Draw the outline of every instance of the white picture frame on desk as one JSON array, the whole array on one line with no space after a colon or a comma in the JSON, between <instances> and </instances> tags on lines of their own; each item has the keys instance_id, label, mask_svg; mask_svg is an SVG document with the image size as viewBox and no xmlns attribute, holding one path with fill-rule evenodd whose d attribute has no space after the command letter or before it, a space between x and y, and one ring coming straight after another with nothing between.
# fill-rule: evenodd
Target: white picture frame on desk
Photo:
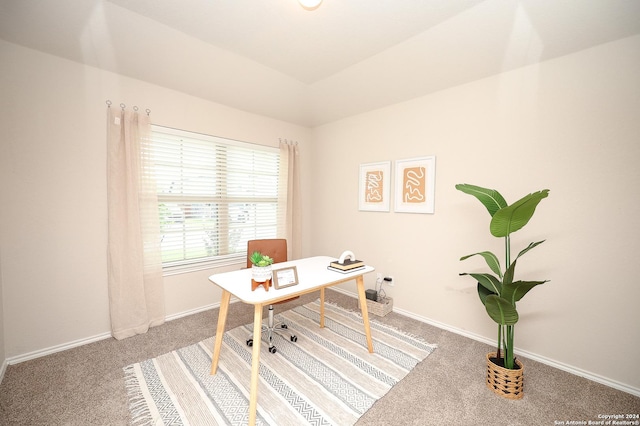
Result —
<instances>
[{"instance_id":1,"label":"white picture frame on desk","mask_svg":"<svg viewBox=\"0 0 640 426\"><path fill-rule=\"evenodd\" d=\"M390 206L391 167L391 161L382 161L384 162L368 163L361 164L359 170L359 199L358 206L360 211L367 211L390 212Z\"/></svg>"},{"instance_id":2,"label":"white picture frame on desk","mask_svg":"<svg viewBox=\"0 0 640 426\"><path fill-rule=\"evenodd\" d=\"M273 283L276 290L296 285L298 284L297 267L295 266L272 270Z\"/></svg>"},{"instance_id":3,"label":"white picture frame on desk","mask_svg":"<svg viewBox=\"0 0 640 426\"><path fill-rule=\"evenodd\" d=\"M396 176L395 181L395 212L406 213L426 213L433 214L435 202L435 156L426 156L400 160L396 160L395 169Z\"/></svg>"}]
</instances>

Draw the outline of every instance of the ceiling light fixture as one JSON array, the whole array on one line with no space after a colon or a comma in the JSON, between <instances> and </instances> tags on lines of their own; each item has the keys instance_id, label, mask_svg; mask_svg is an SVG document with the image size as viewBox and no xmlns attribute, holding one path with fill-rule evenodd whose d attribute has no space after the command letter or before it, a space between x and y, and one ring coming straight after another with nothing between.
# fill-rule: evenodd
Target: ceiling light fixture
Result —
<instances>
[{"instance_id":1,"label":"ceiling light fixture","mask_svg":"<svg viewBox=\"0 0 640 426\"><path fill-rule=\"evenodd\" d=\"M322 1L323 0L298 0L302 7L308 10L313 10L317 8L318 8Z\"/></svg>"}]
</instances>

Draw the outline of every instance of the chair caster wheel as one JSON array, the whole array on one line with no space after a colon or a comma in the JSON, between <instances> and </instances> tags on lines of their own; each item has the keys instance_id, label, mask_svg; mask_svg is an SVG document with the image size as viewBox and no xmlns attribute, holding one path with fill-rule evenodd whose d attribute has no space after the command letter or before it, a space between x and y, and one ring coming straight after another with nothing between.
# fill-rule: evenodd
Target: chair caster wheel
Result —
<instances>
[{"instance_id":1,"label":"chair caster wheel","mask_svg":"<svg viewBox=\"0 0 640 426\"><path fill-rule=\"evenodd\" d=\"M282 329L286 329L289 327L285 324L282 324L281 327Z\"/></svg>"},{"instance_id":2,"label":"chair caster wheel","mask_svg":"<svg viewBox=\"0 0 640 426\"><path fill-rule=\"evenodd\" d=\"M276 347L270 347L269 350L270 353L275 354L276 352Z\"/></svg>"},{"instance_id":3,"label":"chair caster wheel","mask_svg":"<svg viewBox=\"0 0 640 426\"><path fill-rule=\"evenodd\" d=\"M297 336L293 335L292 335L290 339L292 343L293 342L297 342L298 338L297 340Z\"/></svg>"},{"instance_id":4,"label":"chair caster wheel","mask_svg":"<svg viewBox=\"0 0 640 426\"><path fill-rule=\"evenodd\" d=\"M248 339L246 342L247 346L252 347L253 345L253 339Z\"/></svg>"}]
</instances>

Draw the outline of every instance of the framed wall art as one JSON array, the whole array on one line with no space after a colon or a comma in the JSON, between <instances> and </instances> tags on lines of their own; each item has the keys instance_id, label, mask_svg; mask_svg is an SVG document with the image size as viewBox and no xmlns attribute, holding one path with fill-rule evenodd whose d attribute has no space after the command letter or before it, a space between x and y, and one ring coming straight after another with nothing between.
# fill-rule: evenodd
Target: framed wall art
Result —
<instances>
[{"instance_id":1,"label":"framed wall art","mask_svg":"<svg viewBox=\"0 0 640 426\"><path fill-rule=\"evenodd\" d=\"M390 208L391 163L391 161L361 164L359 172L359 211L375 211L388 212Z\"/></svg>"},{"instance_id":2,"label":"framed wall art","mask_svg":"<svg viewBox=\"0 0 640 426\"><path fill-rule=\"evenodd\" d=\"M409 213L434 213L435 189L435 156L428 156L400 160L396 160L395 176L395 211Z\"/></svg>"}]
</instances>

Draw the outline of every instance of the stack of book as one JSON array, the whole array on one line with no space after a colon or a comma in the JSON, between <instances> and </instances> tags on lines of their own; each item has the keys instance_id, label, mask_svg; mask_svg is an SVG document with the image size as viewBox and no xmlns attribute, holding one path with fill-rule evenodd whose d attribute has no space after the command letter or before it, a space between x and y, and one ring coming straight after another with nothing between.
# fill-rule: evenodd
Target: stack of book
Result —
<instances>
[{"instance_id":1,"label":"stack of book","mask_svg":"<svg viewBox=\"0 0 640 426\"><path fill-rule=\"evenodd\" d=\"M352 272L356 270L364 268L365 265L363 261L359 260L355 260L345 259L342 263L337 260L333 261L328 265L328 269L334 271L342 273L347 273Z\"/></svg>"}]
</instances>

